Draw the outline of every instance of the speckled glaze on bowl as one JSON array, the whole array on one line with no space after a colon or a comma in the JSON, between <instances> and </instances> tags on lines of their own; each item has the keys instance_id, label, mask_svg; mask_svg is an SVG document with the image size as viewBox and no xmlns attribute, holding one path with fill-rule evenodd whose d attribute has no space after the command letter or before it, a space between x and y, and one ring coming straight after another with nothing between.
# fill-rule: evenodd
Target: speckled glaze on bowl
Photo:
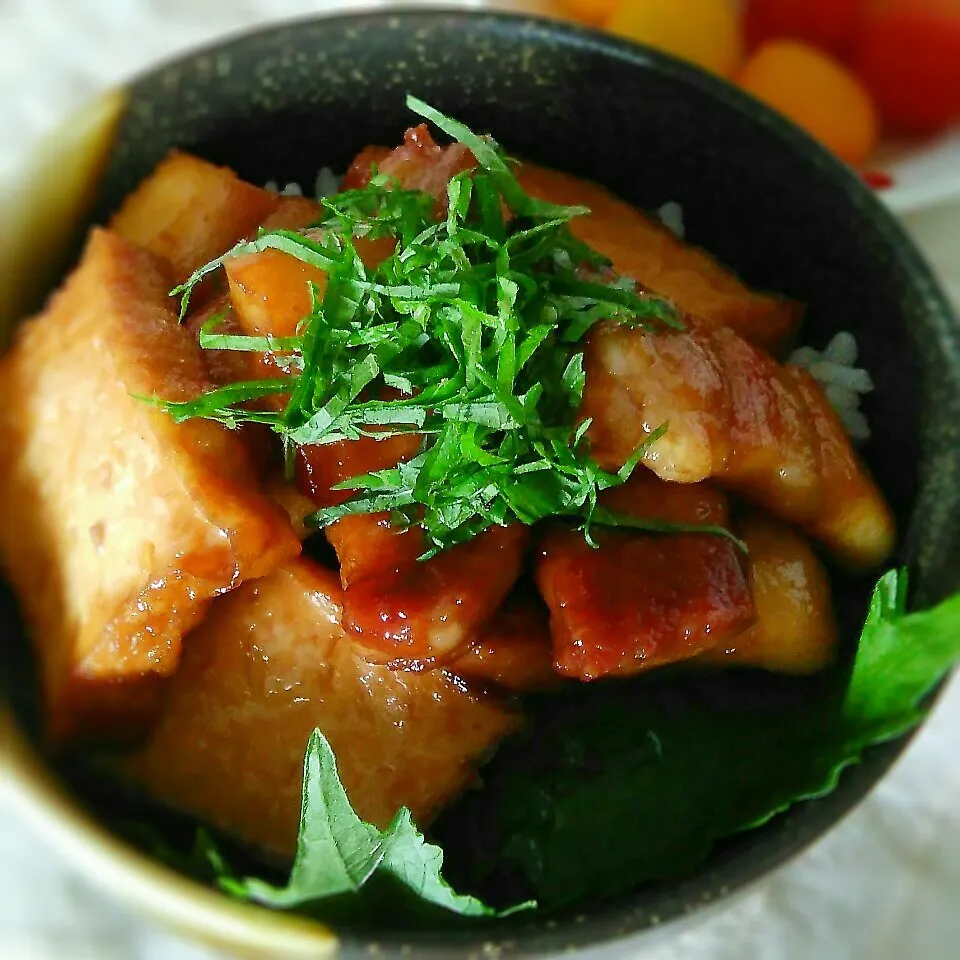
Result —
<instances>
[{"instance_id":1,"label":"speckled glaze on bowl","mask_svg":"<svg viewBox=\"0 0 960 960\"><path fill-rule=\"evenodd\" d=\"M402 102L409 91L496 137L514 153L600 181L643 208L674 200L683 204L689 237L734 266L752 283L793 295L811 306L804 338L818 346L836 329L853 329L879 388L866 411L877 429L867 456L896 511L903 535L899 560L911 567L914 605L934 602L960 587L960 339L950 309L929 271L896 223L858 180L794 127L726 84L661 55L563 24L502 15L419 11L323 19L271 29L187 56L148 74L100 103L79 137L76 124L47 144L45 157L81 172L56 201L60 218L39 216L42 181L26 169L16 187L22 203L16 295L0 296L0 311L10 315L25 308L30 276L39 287L58 253L68 257L87 223L105 219L124 194L174 146L232 166L247 179L311 182L321 165L342 169L364 144L396 142L411 119ZM189 933L254 956L317 956L328 952L455 956L545 952L595 944L658 927L663 937L675 928L662 923L699 911L786 861L856 805L903 748L904 741L871 751L860 766L845 774L839 789L725 845L696 874L569 917L431 934L379 933L375 943L357 933L338 931L230 903L126 849L53 782L17 724L7 719L3 728L11 793L100 881ZM841 615L850 629L864 616L866 583L843 592ZM24 646L9 606L2 621L4 653ZM0 263L2 277L14 276L9 250Z\"/></svg>"}]
</instances>

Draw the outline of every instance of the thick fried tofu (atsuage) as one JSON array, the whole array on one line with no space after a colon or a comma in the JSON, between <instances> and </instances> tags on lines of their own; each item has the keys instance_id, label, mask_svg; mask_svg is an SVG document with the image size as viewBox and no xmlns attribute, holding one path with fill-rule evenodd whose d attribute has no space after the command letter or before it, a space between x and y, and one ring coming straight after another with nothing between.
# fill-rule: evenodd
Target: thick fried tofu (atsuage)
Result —
<instances>
[{"instance_id":1,"label":"thick fried tofu (atsuage)","mask_svg":"<svg viewBox=\"0 0 960 960\"><path fill-rule=\"evenodd\" d=\"M499 741L517 727L520 718L502 699L470 692L443 671L404 672L365 662L339 626L341 591L335 574L301 557L270 576L215 602L206 621L187 639L182 663L168 690L164 714L145 746L126 761L125 770L154 796L270 853L287 856L293 853L300 811L303 755L310 732L319 727L334 749L342 782L357 813L383 829L402 805L408 807L421 828L474 780L477 767Z\"/></svg>"},{"instance_id":2,"label":"thick fried tofu (atsuage)","mask_svg":"<svg viewBox=\"0 0 960 960\"><path fill-rule=\"evenodd\" d=\"M269 572L300 549L286 516L258 491L247 453L237 436L209 421L193 420L180 424L141 398L190 399L210 388L197 344L171 313L167 299L168 279L158 259L106 231L93 231L80 264L42 314L24 324L0 366L0 557L16 590L39 652L53 737L84 733L124 736L150 707L156 678L176 669L182 638L212 597Z\"/></svg>"}]
</instances>

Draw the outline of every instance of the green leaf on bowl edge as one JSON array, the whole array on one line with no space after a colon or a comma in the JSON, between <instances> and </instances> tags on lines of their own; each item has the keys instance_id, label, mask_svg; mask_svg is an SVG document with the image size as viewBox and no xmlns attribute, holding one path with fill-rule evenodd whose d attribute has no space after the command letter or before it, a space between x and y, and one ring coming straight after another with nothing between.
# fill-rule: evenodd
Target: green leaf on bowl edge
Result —
<instances>
[{"instance_id":1,"label":"green leaf on bowl edge","mask_svg":"<svg viewBox=\"0 0 960 960\"><path fill-rule=\"evenodd\" d=\"M365 910L381 918L385 905L395 909L401 904L426 918L446 911L465 917L504 916L537 906L530 901L499 912L473 897L456 893L442 878L443 850L426 842L413 823L409 809L401 808L385 832L361 820L353 809L340 780L333 751L320 730L313 731L305 755L302 809L296 856L287 885L277 886L256 878L237 878L211 845L206 852L216 870L218 885L232 896L278 909L341 915L362 915Z\"/></svg>"},{"instance_id":2,"label":"green leaf on bowl edge","mask_svg":"<svg viewBox=\"0 0 960 960\"><path fill-rule=\"evenodd\" d=\"M798 802L831 793L845 768L858 762L865 749L906 733L924 719L924 700L960 657L960 595L927 611L905 614L906 574L893 571L876 586L852 672L836 676L831 687L817 701L770 711L712 702L687 691L679 701L673 688L670 700L634 695L627 710L623 698L599 697L588 708L546 733L554 741L543 746L545 755L567 759L544 769L510 769L491 786L498 795L483 831L485 868L521 874L544 909L555 909L582 900L627 893L642 883L684 874L702 862L719 840L762 824Z\"/></svg>"}]
</instances>

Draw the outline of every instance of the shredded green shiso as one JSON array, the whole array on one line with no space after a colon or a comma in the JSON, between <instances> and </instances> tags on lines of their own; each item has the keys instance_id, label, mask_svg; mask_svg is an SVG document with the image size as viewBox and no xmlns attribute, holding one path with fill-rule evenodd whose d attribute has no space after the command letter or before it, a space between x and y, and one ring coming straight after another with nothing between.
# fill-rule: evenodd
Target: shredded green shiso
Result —
<instances>
[{"instance_id":1,"label":"shredded green shiso","mask_svg":"<svg viewBox=\"0 0 960 960\"><path fill-rule=\"evenodd\" d=\"M418 454L408 462L346 481L341 486L354 492L346 502L317 512L310 521L322 528L349 514L391 512L398 524L420 524L428 543L424 558L469 539L491 526L562 516L579 522L589 540L591 523L672 532L695 528L623 516L598 507L598 493L627 481L646 448L668 428L664 423L617 473L606 472L589 456L588 421L576 422L584 388L583 339L594 323L608 319L647 329L684 328L677 311L669 302L639 290L632 280L612 278L609 261L574 237L568 223L589 210L543 202L524 193L499 145L410 96L409 108L470 149L479 166L453 177L446 190L446 215L438 219L436 199L375 174L367 186L321 199L326 217L309 231L268 231L197 270L174 294L182 294L182 316L197 283L231 257L271 249L287 253L326 272L326 290L312 286L312 309L291 338L220 335L215 317L199 331L204 349L283 352L290 376L230 384L187 402L155 401L178 421L200 416L233 427L249 421L267 425L282 439L289 456L298 446L413 433L423 438ZM374 268L366 267L354 243L359 238L396 240L395 252ZM250 402L277 395L288 397L282 410L251 409ZM697 526L695 530L730 536L720 528Z\"/></svg>"}]
</instances>

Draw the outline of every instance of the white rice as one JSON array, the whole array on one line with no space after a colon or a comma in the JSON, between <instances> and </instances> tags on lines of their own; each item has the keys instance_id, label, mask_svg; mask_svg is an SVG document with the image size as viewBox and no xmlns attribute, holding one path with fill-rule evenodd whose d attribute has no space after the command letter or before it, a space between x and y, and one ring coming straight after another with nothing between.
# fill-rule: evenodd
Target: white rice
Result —
<instances>
[{"instance_id":1,"label":"white rice","mask_svg":"<svg viewBox=\"0 0 960 960\"><path fill-rule=\"evenodd\" d=\"M313 196L318 200L335 194L339 191L342 178L337 176L329 167L324 167L319 170L315 182ZM289 182L280 189L277 181L271 180L264 183L264 189L279 194L280 196L295 197L303 196L304 192L301 185L296 182Z\"/></svg>"},{"instance_id":2,"label":"white rice","mask_svg":"<svg viewBox=\"0 0 960 960\"><path fill-rule=\"evenodd\" d=\"M303 196L303 191L299 184L294 182L287 183L281 190L276 181L268 181L263 188L273 193L277 193L281 196Z\"/></svg>"},{"instance_id":3,"label":"white rice","mask_svg":"<svg viewBox=\"0 0 960 960\"><path fill-rule=\"evenodd\" d=\"M875 388L870 374L864 369L856 366L858 348L854 336L848 332L837 333L822 351L806 346L798 348L789 358L789 362L808 371L823 387L829 401L839 416L854 443L865 443L870 438L870 427L860 408L861 398Z\"/></svg>"},{"instance_id":4,"label":"white rice","mask_svg":"<svg viewBox=\"0 0 960 960\"><path fill-rule=\"evenodd\" d=\"M675 202L667 202L657 210L657 214L662 224L681 240L685 238L685 227L682 208L680 204Z\"/></svg>"},{"instance_id":5,"label":"white rice","mask_svg":"<svg viewBox=\"0 0 960 960\"><path fill-rule=\"evenodd\" d=\"M324 167L319 170L315 183L315 189L314 194L317 199L321 199L325 197L332 196L339 192L342 176L337 176L329 167Z\"/></svg>"}]
</instances>

